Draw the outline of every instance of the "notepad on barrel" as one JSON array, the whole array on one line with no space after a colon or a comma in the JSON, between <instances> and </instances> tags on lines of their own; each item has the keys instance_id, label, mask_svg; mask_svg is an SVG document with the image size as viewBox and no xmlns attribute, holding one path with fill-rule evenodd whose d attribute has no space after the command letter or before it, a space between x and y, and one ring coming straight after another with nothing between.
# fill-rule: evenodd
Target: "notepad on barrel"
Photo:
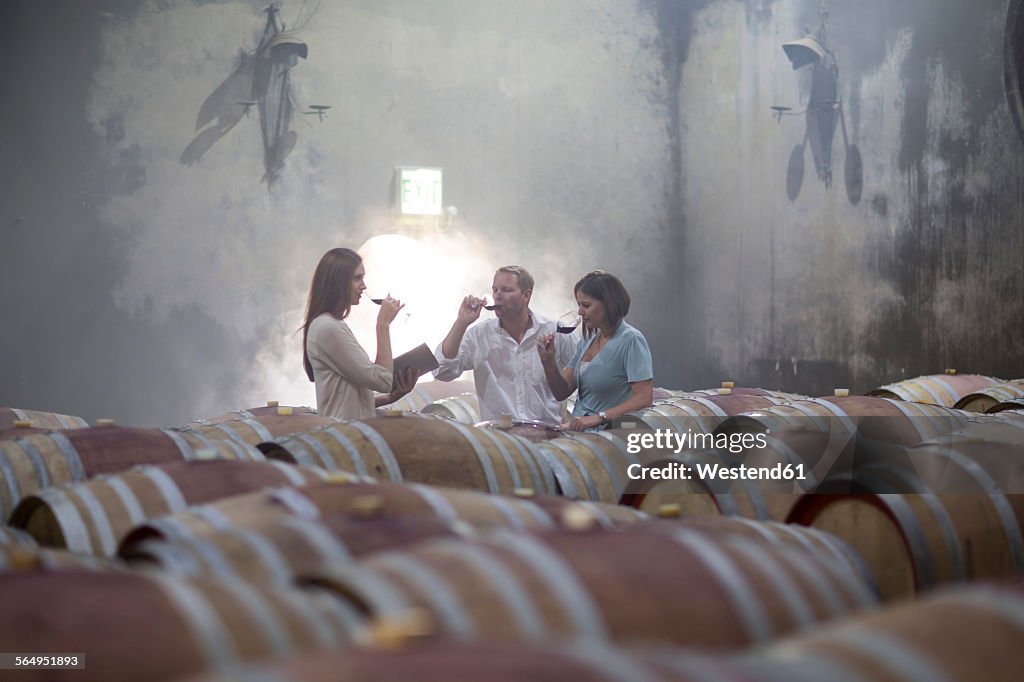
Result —
<instances>
[{"instance_id":1,"label":"notepad on barrel","mask_svg":"<svg viewBox=\"0 0 1024 682\"><path fill-rule=\"evenodd\" d=\"M433 353L424 342L423 343L409 351L394 358L394 374L397 381L397 376L407 368L411 368L415 370L417 378L420 377L438 367L438 363ZM395 382L393 382L393 389L395 386Z\"/></svg>"}]
</instances>

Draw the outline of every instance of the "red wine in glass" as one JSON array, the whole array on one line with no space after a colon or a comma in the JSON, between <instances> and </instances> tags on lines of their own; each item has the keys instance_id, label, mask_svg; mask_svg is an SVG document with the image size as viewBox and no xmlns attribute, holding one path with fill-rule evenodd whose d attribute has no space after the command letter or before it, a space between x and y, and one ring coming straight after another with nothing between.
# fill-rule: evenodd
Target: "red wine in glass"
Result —
<instances>
[{"instance_id":1,"label":"red wine in glass","mask_svg":"<svg viewBox=\"0 0 1024 682\"><path fill-rule=\"evenodd\" d=\"M579 325L582 319L576 311L570 311L559 318L556 322L556 331L559 333L568 334L573 332Z\"/></svg>"},{"instance_id":2,"label":"red wine in glass","mask_svg":"<svg viewBox=\"0 0 1024 682\"><path fill-rule=\"evenodd\" d=\"M384 298L375 298L367 296L371 302L379 306L383 304ZM405 311L403 320L407 320L411 315L411 313Z\"/></svg>"}]
</instances>

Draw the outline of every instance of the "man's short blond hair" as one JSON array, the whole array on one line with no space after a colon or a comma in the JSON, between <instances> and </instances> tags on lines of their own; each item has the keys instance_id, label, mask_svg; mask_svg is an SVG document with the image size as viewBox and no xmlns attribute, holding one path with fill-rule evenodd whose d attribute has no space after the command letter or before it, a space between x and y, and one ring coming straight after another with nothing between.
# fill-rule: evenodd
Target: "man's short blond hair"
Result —
<instances>
[{"instance_id":1,"label":"man's short blond hair","mask_svg":"<svg viewBox=\"0 0 1024 682\"><path fill-rule=\"evenodd\" d=\"M516 275L517 279L517 283L521 291L532 291L534 287L534 278L524 267L516 265L509 265L498 268L497 273L507 273Z\"/></svg>"}]
</instances>

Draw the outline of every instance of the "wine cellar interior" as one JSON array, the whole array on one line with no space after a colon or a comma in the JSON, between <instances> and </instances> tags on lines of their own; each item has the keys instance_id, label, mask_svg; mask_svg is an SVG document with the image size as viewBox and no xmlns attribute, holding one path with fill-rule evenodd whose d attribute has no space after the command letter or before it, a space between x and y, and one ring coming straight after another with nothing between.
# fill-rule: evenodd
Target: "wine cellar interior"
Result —
<instances>
[{"instance_id":1,"label":"wine cellar interior","mask_svg":"<svg viewBox=\"0 0 1024 682\"><path fill-rule=\"evenodd\" d=\"M0 10L8 72L2 83L0 290L0 678L30 680L623 680L679 682L1019 681L1024 659L1024 0L597 0L591 3L539 0L83 0L52 3L6 0ZM589 430L568 429L578 394L569 395L562 425L484 413L471 373L449 382L423 375L411 391L362 420L325 416L303 368L303 316L316 259L338 245L360 252L369 296L397 296L406 304L390 326L394 356L419 346L440 347L466 295L487 295L496 268L517 262L535 276L530 308L552 320L577 307L573 283L594 269L615 273L631 294L627 321L645 335L653 362L653 403ZM345 319L372 358L378 306L361 302Z\"/></svg>"}]
</instances>

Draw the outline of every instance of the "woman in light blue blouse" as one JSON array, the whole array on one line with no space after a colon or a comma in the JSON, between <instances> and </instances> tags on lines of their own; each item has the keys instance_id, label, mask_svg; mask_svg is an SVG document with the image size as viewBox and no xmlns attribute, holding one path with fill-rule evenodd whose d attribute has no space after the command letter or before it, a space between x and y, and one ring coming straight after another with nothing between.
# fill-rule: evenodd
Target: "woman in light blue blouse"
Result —
<instances>
[{"instance_id":1,"label":"woman in light blue blouse","mask_svg":"<svg viewBox=\"0 0 1024 682\"><path fill-rule=\"evenodd\" d=\"M586 275L576 283L574 290L583 324L583 338L570 365L564 369L556 366L553 333L541 337L538 348L547 381L556 399L563 400L578 389L578 394L569 428L575 430L593 429L605 425L612 419L651 406L653 399L653 370L650 349L642 333L624 321L630 305L629 294L617 277L602 271L594 271Z\"/></svg>"}]
</instances>

